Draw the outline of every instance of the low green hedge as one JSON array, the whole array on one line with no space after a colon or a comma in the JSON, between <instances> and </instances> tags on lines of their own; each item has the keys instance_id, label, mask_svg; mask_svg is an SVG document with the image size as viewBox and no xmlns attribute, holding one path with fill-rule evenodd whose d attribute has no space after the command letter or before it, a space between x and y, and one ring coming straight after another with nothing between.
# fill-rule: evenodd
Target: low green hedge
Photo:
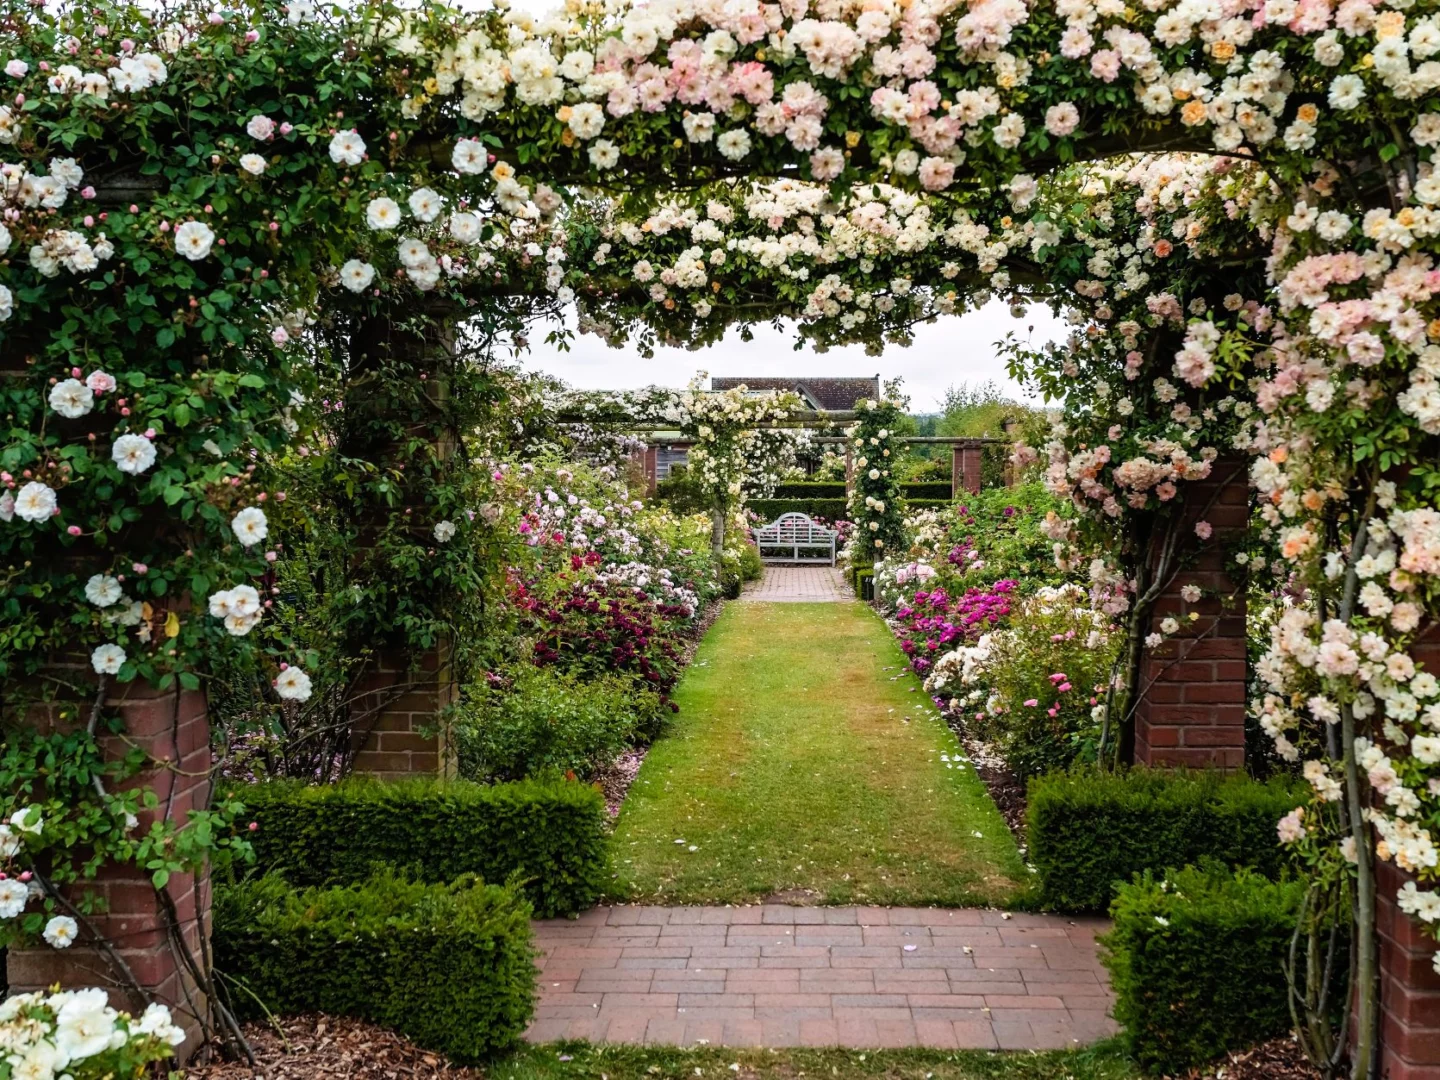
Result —
<instances>
[{"instance_id":1,"label":"low green hedge","mask_svg":"<svg viewBox=\"0 0 1440 1080\"><path fill-rule=\"evenodd\" d=\"M296 886L352 884L366 879L379 867L393 867L421 881L442 882L473 873L488 882L501 882L517 877L540 918L570 913L590 907L600 895L606 872L603 795L589 785L561 780L529 780L491 785L419 780L394 783L357 779L333 785L316 786L280 781L241 787L235 793L259 827L251 836L260 871L279 870Z\"/></svg>"},{"instance_id":2,"label":"low green hedge","mask_svg":"<svg viewBox=\"0 0 1440 1080\"><path fill-rule=\"evenodd\" d=\"M801 481L777 484L773 490L773 498L787 500L844 499L846 495L845 483L839 481ZM938 500L951 501L952 494L950 481L942 481L901 483L900 488L902 496L906 499Z\"/></svg>"},{"instance_id":3,"label":"low green hedge","mask_svg":"<svg viewBox=\"0 0 1440 1080\"><path fill-rule=\"evenodd\" d=\"M904 483L900 485L902 495L909 504L918 501L931 501L938 500L948 504L953 501L951 481L947 480L936 482L916 482Z\"/></svg>"},{"instance_id":4,"label":"low green hedge","mask_svg":"<svg viewBox=\"0 0 1440 1080\"><path fill-rule=\"evenodd\" d=\"M832 523L838 520L845 520L847 515L847 504L845 499L798 498L792 499L776 498L772 499L756 499L747 501L746 507L768 523L785 513L798 512ZM948 507L952 503L948 497L944 499L906 499L905 506L908 511Z\"/></svg>"},{"instance_id":5,"label":"low green hedge","mask_svg":"<svg viewBox=\"0 0 1440 1080\"><path fill-rule=\"evenodd\" d=\"M243 1017L316 1012L361 1018L401 1032L421 1046L462 1062L473 1062L515 1044L533 1014L535 987L529 904L514 886L484 885L467 876L448 884L417 884L391 874L349 887L295 889L274 873L239 885L216 887L213 938L216 968L224 973L232 1002Z\"/></svg>"},{"instance_id":6,"label":"low green hedge","mask_svg":"<svg viewBox=\"0 0 1440 1080\"><path fill-rule=\"evenodd\" d=\"M832 523L846 518L846 499L841 498L790 498L756 499L747 501L746 508L756 514L766 522L772 522L785 513L797 512Z\"/></svg>"},{"instance_id":7,"label":"low green hedge","mask_svg":"<svg viewBox=\"0 0 1440 1080\"><path fill-rule=\"evenodd\" d=\"M771 497L777 499L844 499L846 494L845 482L841 481L799 481L776 484Z\"/></svg>"},{"instance_id":8,"label":"low green hedge","mask_svg":"<svg viewBox=\"0 0 1440 1080\"><path fill-rule=\"evenodd\" d=\"M1099 940L1116 998L1114 1016L1124 1027L1130 1050L1146 1071L1175 1075L1230 1050L1247 1047L1287 1031L1291 1024L1283 964L1295 927L1304 886L1300 881L1277 883L1251 871L1231 872L1215 865L1172 872L1163 882L1148 872L1119 887L1111 909L1115 928Z\"/></svg>"},{"instance_id":9,"label":"low green hedge","mask_svg":"<svg viewBox=\"0 0 1440 1080\"><path fill-rule=\"evenodd\" d=\"M1139 769L1115 773L1081 770L1054 773L1031 780L1028 786L1027 830L1030 860L1038 871L1041 906L1064 911L1103 911L1110 903L1115 883L1129 881L1138 872L1194 864L1209 856L1230 867L1250 867L1269 877L1278 876L1282 861L1275 823L1304 799L1291 782L1282 778L1261 784L1242 775Z\"/></svg>"},{"instance_id":10,"label":"low green hedge","mask_svg":"<svg viewBox=\"0 0 1440 1080\"><path fill-rule=\"evenodd\" d=\"M856 597L864 601L874 601L874 570L868 566L854 569L852 584Z\"/></svg>"}]
</instances>

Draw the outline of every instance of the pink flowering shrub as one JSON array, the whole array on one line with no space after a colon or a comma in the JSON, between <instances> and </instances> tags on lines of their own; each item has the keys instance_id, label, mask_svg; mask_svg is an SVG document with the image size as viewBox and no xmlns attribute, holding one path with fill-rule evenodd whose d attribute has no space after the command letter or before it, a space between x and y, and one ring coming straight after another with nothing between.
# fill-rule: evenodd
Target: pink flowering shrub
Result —
<instances>
[{"instance_id":1,"label":"pink flowering shrub","mask_svg":"<svg viewBox=\"0 0 1440 1080\"><path fill-rule=\"evenodd\" d=\"M1012 580L1002 580L986 588L972 588L955 598L941 588L915 591L911 602L902 604L896 611L892 623L913 669L922 676L929 671L938 657L958 645L973 640L1001 623L1011 612L1016 586Z\"/></svg>"},{"instance_id":2,"label":"pink flowering shrub","mask_svg":"<svg viewBox=\"0 0 1440 1080\"><path fill-rule=\"evenodd\" d=\"M936 658L925 688L971 732L999 750L1012 769L1024 778L1079 760L1093 760L1110 679L1120 639L1107 618L1089 608L1084 591L1073 585L1041 588L1035 595L1018 601L1005 625Z\"/></svg>"}]
</instances>

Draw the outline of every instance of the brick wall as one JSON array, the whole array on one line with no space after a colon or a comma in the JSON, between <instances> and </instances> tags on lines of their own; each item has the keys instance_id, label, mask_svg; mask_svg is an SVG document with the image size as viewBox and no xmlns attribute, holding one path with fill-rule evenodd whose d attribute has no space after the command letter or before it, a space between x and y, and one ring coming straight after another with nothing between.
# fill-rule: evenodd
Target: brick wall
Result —
<instances>
[{"instance_id":1,"label":"brick wall","mask_svg":"<svg viewBox=\"0 0 1440 1080\"><path fill-rule=\"evenodd\" d=\"M1248 515L1248 489L1244 461L1224 458L1216 462L1209 479L1184 484L1185 504L1179 529L1179 573L1175 574L1155 604L1150 628L1156 631L1167 616L1181 621L1181 632L1154 649L1147 649L1141 664L1140 687L1142 694L1135 714L1134 761L1149 765L1243 768L1245 757L1246 663L1245 602L1225 568L1225 556L1229 543L1245 532ZM1202 599L1195 603L1184 603L1180 592L1189 583L1201 587ZM1214 529L1208 541L1199 539L1194 525L1203 519ZM1152 569L1159 562L1159 539L1152 549ZM1195 622L1188 619L1192 611L1200 616Z\"/></svg>"},{"instance_id":2,"label":"brick wall","mask_svg":"<svg viewBox=\"0 0 1440 1080\"><path fill-rule=\"evenodd\" d=\"M445 723L444 711L458 700L458 688L453 681L448 661L448 648L439 648L414 659L399 651L382 651L359 686L354 708L357 719L355 772L392 780L416 776L454 778L457 764L453 743Z\"/></svg>"},{"instance_id":3,"label":"brick wall","mask_svg":"<svg viewBox=\"0 0 1440 1080\"><path fill-rule=\"evenodd\" d=\"M1377 920L1381 973L1381 1075L1389 1080L1431 1080L1440 1075L1440 974L1434 970L1433 957L1440 943L1422 932L1418 923L1399 909L1395 899L1407 876L1390 862L1377 864Z\"/></svg>"},{"instance_id":4,"label":"brick wall","mask_svg":"<svg viewBox=\"0 0 1440 1080\"><path fill-rule=\"evenodd\" d=\"M191 1038L181 1049L182 1059L198 1046L200 1031L197 1017L205 1003L168 943L164 911L147 873L127 865L104 868L96 881L74 890L93 894L104 900L104 913L91 918L95 931L111 943L144 990L143 998L127 991L103 952L82 938L63 952L44 945L7 952L7 978L11 993L45 989L58 983L64 987L102 986L111 988L112 1005L136 1012L152 999L167 1004ZM183 821L190 810L209 805L211 761L206 703L202 692L158 692L145 685L114 686L105 707L124 718L126 740L152 756L177 768L152 768L129 780L127 787L151 787L160 799L159 810L141 815L139 829L143 832L169 803L169 819ZM188 945L194 953L209 930L210 891L207 877L185 874L172 877L166 890L173 901ZM67 701L37 705L30 714L39 728L52 730L74 728L88 714L89 704ZM107 755L121 756L129 749L125 740L104 739ZM79 670L69 674L71 681L83 683L92 677Z\"/></svg>"},{"instance_id":5,"label":"brick wall","mask_svg":"<svg viewBox=\"0 0 1440 1080\"><path fill-rule=\"evenodd\" d=\"M1381 971L1381 1075L1391 1080L1430 1080L1440 1076L1440 974L1434 970L1433 959L1440 943L1422 932L1418 923L1399 909L1394 898L1406 880L1406 875L1391 863L1377 864L1377 925ZM1435 624L1412 650L1413 657L1429 671L1440 673L1440 624Z\"/></svg>"},{"instance_id":6,"label":"brick wall","mask_svg":"<svg viewBox=\"0 0 1440 1080\"><path fill-rule=\"evenodd\" d=\"M983 448L979 445L972 446L955 443L952 447L952 497L957 497L962 489L976 495L981 489L981 482L983 459Z\"/></svg>"}]
</instances>

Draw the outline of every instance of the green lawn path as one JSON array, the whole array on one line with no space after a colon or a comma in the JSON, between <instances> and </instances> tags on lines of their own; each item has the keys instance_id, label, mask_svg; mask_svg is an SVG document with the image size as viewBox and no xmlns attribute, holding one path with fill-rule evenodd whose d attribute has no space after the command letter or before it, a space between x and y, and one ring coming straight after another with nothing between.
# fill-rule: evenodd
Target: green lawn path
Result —
<instances>
[{"instance_id":1,"label":"green lawn path","mask_svg":"<svg viewBox=\"0 0 1440 1080\"><path fill-rule=\"evenodd\" d=\"M1029 878L1011 834L971 766L953 763L963 752L923 691L883 622L862 603L738 603L730 603L707 635L674 696L681 709L668 733L653 745L624 804L613 837L616 898L673 904L742 903L770 899L801 903L965 906L1013 902Z\"/></svg>"}]
</instances>

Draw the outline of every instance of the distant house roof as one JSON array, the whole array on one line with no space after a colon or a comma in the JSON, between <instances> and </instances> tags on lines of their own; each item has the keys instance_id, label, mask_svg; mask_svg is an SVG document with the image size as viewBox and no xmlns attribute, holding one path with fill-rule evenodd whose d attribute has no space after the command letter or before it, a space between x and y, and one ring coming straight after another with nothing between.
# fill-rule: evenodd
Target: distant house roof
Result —
<instances>
[{"instance_id":1,"label":"distant house roof","mask_svg":"<svg viewBox=\"0 0 1440 1080\"><path fill-rule=\"evenodd\" d=\"M878 399L880 395L880 378L878 374L871 377L814 378L766 377L749 378L733 377L712 377L711 390L719 391L737 388L742 385L753 391L794 391L812 408L830 411L852 410L857 400L864 398Z\"/></svg>"}]
</instances>

